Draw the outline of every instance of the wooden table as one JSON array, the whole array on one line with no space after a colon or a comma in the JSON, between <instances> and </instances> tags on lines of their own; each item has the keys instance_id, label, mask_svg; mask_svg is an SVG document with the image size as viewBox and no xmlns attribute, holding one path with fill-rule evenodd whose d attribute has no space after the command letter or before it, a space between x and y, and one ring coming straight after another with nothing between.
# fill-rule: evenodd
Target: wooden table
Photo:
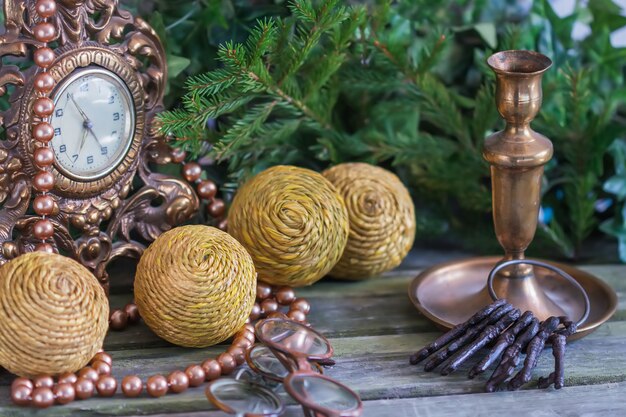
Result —
<instances>
[{"instance_id":1,"label":"wooden table","mask_svg":"<svg viewBox=\"0 0 626 417\"><path fill-rule=\"evenodd\" d=\"M398 269L379 279L355 283L324 281L309 288L298 290L296 294L309 298L313 307L310 319L314 326L329 337L335 349L337 365L327 373L358 391L364 401L364 416L412 416L626 416L626 320L624 298L626 287L626 265L587 266L583 268L607 281L617 291L620 302L616 315L592 335L567 346L566 388L559 391L530 388L517 392L482 393L485 377L472 380L465 378L467 367L451 376L443 377L435 373L424 373L420 368L408 365L408 355L441 333L430 323L417 313L407 297L408 284L420 270L435 263L465 256L456 252L435 252L421 251L414 254ZM9 387L11 377L5 373L0 374L0 416L131 416L142 415L188 417L214 417L226 415L215 411L204 395L204 386L177 395L168 395L159 399L144 397L130 401L118 394L112 399L95 398L41 411L14 407L9 404ZM179 369L222 351L223 347L198 350L175 347L157 338L143 324L121 332L111 332L106 341L106 349L114 357L114 375L119 377L132 372L143 376ZM546 350L533 377L548 375L553 366L552 355ZM130 294L112 295L112 306L121 306L130 299ZM302 416L302 410L298 406L290 405L286 416Z\"/></svg>"}]
</instances>

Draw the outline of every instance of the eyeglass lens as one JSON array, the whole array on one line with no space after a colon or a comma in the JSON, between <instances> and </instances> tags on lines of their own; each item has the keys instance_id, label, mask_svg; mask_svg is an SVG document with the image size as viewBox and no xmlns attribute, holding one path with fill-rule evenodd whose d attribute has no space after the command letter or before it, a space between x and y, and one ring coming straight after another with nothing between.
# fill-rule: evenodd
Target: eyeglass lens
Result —
<instances>
[{"instance_id":1,"label":"eyeglass lens","mask_svg":"<svg viewBox=\"0 0 626 417\"><path fill-rule=\"evenodd\" d=\"M248 365L255 371L259 373L263 376L282 383L284 379L290 372L278 358L279 352L272 352L271 349L264 345L257 344L251 348L247 356ZM323 375L323 368L318 364L314 362L312 364L312 371Z\"/></svg>"},{"instance_id":2,"label":"eyeglass lens","mask_svg":"<svg viewBox=\"0 0 626 417\"><path fill-rule=\"evenodd\" d=\"M297 354L303 354L309 356L315 356L322 357L329 354L332 349L328 341L316 332L303 325L293 321L268 319L260 323L257 327L257 336L261 342L272 347L279 347L284 350Z\"/></svg>"},{"instance_id":3,"label":"eyeglass lens","mask_svg":"<svg viewBox=\"0 0 626 417\"><path fill-rule=\"evenodd\" d=\"M360 403L358 396L352 391L335 381L316 374L297 374L286 381L285 387L289 393L300 403L312 409L324 408L340 413L359 409Z\"/></svg>"},{"instance_id":4,"label":"eyeglass lens","mask_svg":"<svg viewBox=\"0 0 626 417\"><path fill-rule=\"evenodd\" d=\"M249 352L248 357L251 367L259 372L263 375L282 381L289 373L289 371L272 352L269 348L263 345L255 345Z\"/></svg>"},{"instance_id":5,"label":"eyeglass lens","mask_svg":"<svg viewBox=\"0 0 626 417\"><path fill-rule=\"evenodd\" d=\"M239 415L255 414L258 415L273 416L278 415L283 412L284 406L278 397L270 390L260 385L248 381L225 378L212 381L207 388L207 395L210 401L225 411Z\"/></svg>"}]
</instances>

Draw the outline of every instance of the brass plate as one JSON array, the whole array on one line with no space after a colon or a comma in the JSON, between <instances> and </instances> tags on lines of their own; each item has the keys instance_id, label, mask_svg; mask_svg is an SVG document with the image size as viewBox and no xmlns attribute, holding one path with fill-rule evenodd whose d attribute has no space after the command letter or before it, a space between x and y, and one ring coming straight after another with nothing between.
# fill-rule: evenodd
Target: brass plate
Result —
<instances>
[{"instance_id":1,"label":"brass plate","mask_svg":"<svg viewBox=\"0 0 626 417\"><path fill-rule=\"evenodd\" d=\"M491 300L486 289L486 283L488 275L500 257L479 257L466 260L446 263L429 268L418 275L409 286L409 297L419 311L440 327L448 329L466 320L483 306L489 304ZM589 316L572 339L582 338L593 331L613 315L617 306L617 295L607 284L591 274L568 265L552 262L548 262L568 273L578 281L586 291L590 300L591 309ZM577 293L565 279L545 269L535 267L535 274L546 294L550 298L565 311L574 321L581 317L584 306L582 296L572 295Z\"/></svg>"}]
</instances>

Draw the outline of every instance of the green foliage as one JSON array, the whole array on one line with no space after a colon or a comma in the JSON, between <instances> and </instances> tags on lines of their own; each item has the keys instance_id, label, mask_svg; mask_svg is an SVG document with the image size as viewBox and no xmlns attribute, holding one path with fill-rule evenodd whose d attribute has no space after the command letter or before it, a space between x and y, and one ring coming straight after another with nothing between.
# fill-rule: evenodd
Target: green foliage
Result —
<instances>
[{"instance_id":1,"label":"green foliage","mask_svg":"<svg viewBox=\"0 0 626 417\"><path fill-rule=\"evenodd\" d=\"M235 36L217 49L217 69L207 65L186 81L180 108L162 114L164 131L182 138L179 145L223 163L229 174L228 185L233 188L248 176L274 164L287 163L322 169L329 164L359 160L393 168L414 191L419 216L430 220L420 223L428 232L461 231L467 236L480 232L491 237L489 172L481 154L483 137L502 126L494 105L493 77L484 62L493 49L535 49L550 56L556 65L544 77L544 105L534 127L555 142L555 160L547 167L543 203L555 212L554 220L543 226L541 235L568 256L576 256L584 240L599 226L596 200L614 191L610 185L600 186L613 172L606 157L610 144L625 134L623 118L625 51L611 46L609 35L623 20L610 0L591 2L588 9L578 5L573 14L560 19L546 0L531 2L450 0L439 2L424 0L379 1L346 7L342 1L289 0L280 13L259 19L245 39ZM615 206L616 219L601 228L615 235L623 232L621 206ZM582 40L571 39L572 29L579 23L590 23L591 34ZM625 160L614 157L615 173Z\"/></svg>"},{"instance_id":2,"label":"green foliage","mask_svg":"<svg viewBox=\"0 0 626 417\"><path fill-rule=\"evenodd\" d=\"M250 27L254 25L257 19L265 16L284 15L289 12L281 0L122 0L123 6L144 17L153 27L159 35L167 51L169 84L165 102L167 107L174 105L183 94L186 80L189 75L201 73L215 68L219 46L227 41L240 41L246 38Z\"/></svg>"},{"instance_id":3,"label":"green foliage","mask_svg":"<svg viewBox=\"0 0 626 417\"><path fill-rule=\"evenodd\" d=\"M608 193L615 196L615 200L619 203L617 212L615 217L604 221L600 227L602 231L617 238L618 242L618 250L621 261L626 262L626 165L626 142L622 139L617 139L611 146L609 150L614 162L616 168L615 174L606 180L603 186L603 190Z\"/></svg>"}]
</instances>

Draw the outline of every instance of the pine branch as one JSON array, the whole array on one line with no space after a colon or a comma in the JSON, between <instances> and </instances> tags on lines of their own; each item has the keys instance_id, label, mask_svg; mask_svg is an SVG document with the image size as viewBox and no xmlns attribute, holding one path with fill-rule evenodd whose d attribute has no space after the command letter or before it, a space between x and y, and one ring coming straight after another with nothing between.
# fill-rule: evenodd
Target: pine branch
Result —
<instances>
[{"instance_id":1,"label":"pine branch","mask_svg":"<svg viewBox=\"0 0 626 417\"><path fill-rule=\"evenodd\" d=\"M220 93L234 85L237 81L237 77L238 73L228 69L217 69L211 72L195 76L189 77L184 86L193 94L206 95L214 95Z\"/></svg>"},{"instance_id":2,"label":"pine branch","mask_svg":"<svg viewBox=\"0 0 626 417\"><path fill-rule=\"evenodd\" d=\"M237 148L241 143L251 139L269 117L278 101L261 104L257 104L250 109L230 127L222 137L219 143L214 146L213 150L218 160L223 160L229 157Z\"/></svg>"},{"instance_id":3,"label":"pine branch","mask_svg":"<svg viewBox=\"0 0 626 417\"><path fill-rule=\"evenodd\" d=\"M421 50L417 62L413 63L414 67L414 73L419 74L424 74L432 69L440 59L441 55L445 48L447 37L445 33L434 32L434 34L427 38L425 45ZM432 47L427 46L433 43L432 38L436 39Z\"/></svg>"},{"instance_id":4,"label":"pine branch","mask_svg":"<svg viewBox=\"0 0 626 417\"><path fill-rule=\"evenodd\" d=\"M419 90L415 90L420 100L420 110L424 119L432 123L448 135L455 137L466 147L468 151L476 152L476 151L469 135L468 124L459 110L450 90L432 74L428 73L422 75L417 79L416 84Z\"/></svg>"}]
</instances>

